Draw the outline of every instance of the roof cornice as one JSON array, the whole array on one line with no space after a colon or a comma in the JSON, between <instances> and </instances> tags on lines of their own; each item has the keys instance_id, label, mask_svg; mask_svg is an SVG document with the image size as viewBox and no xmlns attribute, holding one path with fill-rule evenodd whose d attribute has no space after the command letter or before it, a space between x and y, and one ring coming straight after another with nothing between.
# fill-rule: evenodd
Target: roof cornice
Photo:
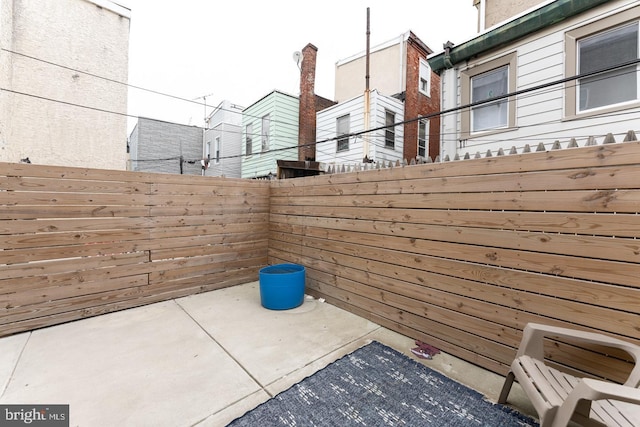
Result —
<instances>
[{"instance_id":1,"label":"roof cornice","mask_svg":"<svg viewBox=\"0 0 640 427\"><path fill-rule=\"evenodd\" d=\"M429 58L429 63L433 71L438 72L483 53L503 46L574 16L607 2L609 0L557 0L533 11L508 22L471 40Z\"/></svg>"}]
</instances>

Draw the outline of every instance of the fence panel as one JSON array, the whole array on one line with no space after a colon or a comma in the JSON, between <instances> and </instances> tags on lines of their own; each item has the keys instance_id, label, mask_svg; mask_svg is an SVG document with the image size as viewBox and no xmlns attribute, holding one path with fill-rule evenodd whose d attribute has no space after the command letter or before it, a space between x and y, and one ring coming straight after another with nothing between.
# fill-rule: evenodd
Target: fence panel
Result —
<instances>
[{"instance_id":1,"label":"fence panel","mask_svg":"<svg viewBox=\"0 0 640 427\"><path fill-rule=\"evenodd\" d=\"M514 356L524 325L533 321L599 331L640 343L640 243L640 180L640 143L626 142L597 146L378 169L277 181L261 181L97 170L18 164L0 164L0 336L117 310L255 280L260 267L268 263L297 262L307 267L307 291L377 323L503 374ZM630 364L621 356L614 364L604 358L600 348L579 348L559 341L547 351L560 367L575 359L581 371L619 380Z\"/></svg>"},{"instance_id":2,"label":"fence panel","mask_svg":"<svg viewBox=\"0 0 640 427\"><path fill-rule=\"evenodd\" d=\"M298 262L308 267L308 292L393 329L495 371L504 374L514 356L524 325L530 321L599 331L640 343L640 243L640 180L640 143L629 142L599 146L363 171L272 182L269 262ZM620 380L629 366L622 356L616 363L605 362L599 349L579 348L559 342L547 351L560 366L574 359L582 371Z\"/></svg>"},{"instance_id":3,"label":"fence panel","mask_svg":"<svg viewBox=\"0 0 640 427\"><path fill-rule=\"evenodd\" d=\"M269 183L245 180L17 164L0 164L0 336L172 298L256 280L259 268L267 264Z\"/></svg>"}]
</instances>

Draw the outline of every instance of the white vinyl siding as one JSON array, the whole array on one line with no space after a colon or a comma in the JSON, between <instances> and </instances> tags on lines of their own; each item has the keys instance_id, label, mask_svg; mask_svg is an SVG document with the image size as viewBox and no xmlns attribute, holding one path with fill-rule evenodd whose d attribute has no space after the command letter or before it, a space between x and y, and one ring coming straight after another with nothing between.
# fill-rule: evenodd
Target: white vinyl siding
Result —
<instances>
[{"instance_id":1,"label":"white vinyl siding","mask_svg":"<svg viewBox=\"0 0 640 427\"><path fill-rule=\"evenodd\" d=\"M317 113L317 119L316 132L319 143L316 147L316 157L317 161L328 164L353 164L362 162L364 155L364 134L349 138L349 150L337 152L337 118L349 115L349 121L350 133L360 133L365 130L364 121L364 96L359 96L333 106ZM404 126L395 126L395 149L385 148L385 129L380 129L386 124L386 111L394 113L397 122L403 121L404 105L397 99L379 94L378 90L372 90L370 98L370 118L369 129L379 129L368 134L369 151L368 157L377 161L389 162L402 161Z\"/></svg>"},{"instance_id":2,"label":"white vinyl siding","mask_svg":"<svg viewBox=\"0 0 640 427\"><path fill-rule=\"evenodd\" d=\"M549 148L557 139L565 146L570 138L576 138L581 146L590 135L603 136L611 131L619 142L628 130L637 128L636 124L640 118L640 101L623 103L620 116L610 116L611 111L591 110L597 112L586 117L576 117L577 101L573 98L573 112L566 103L571 88L576 88L576 81L568 81L566 85L558 84L545 89L513 97L510 107L515 111L514 125L494 135L464 133L463 111L442 116L441 124L441 156L453 157L457 154L495 152L501 148L506 151L515 146L520 152L526 144L533 146L543 141ZM576 75L577 70L570 71L567 66L569 47L565 36L584 27L624 15L623 23L608 24L609 29L636 22L640 17L640 7L630 1L615 0L607 3L608 12L596 8L513 43L470 60L468 64L460 64L453 68L444 70L441 76L442 88L442 107L446 109L464 104L462 97L462 86L463 74L510 54L515 54L515 90L526 89ZM635 95L637 87L630 91Z\"/></svg>"},{"instance_id":3,"label":"white vinyl siding","mask_svg":"<svg viewBox=\"0 0 640 427\"><path fill-rule=\"evenodd\" d=\"M241 178L241 162L244 146L241 126L228 123L216 123L213 128L205 131L208 143L206 148L211 159L208 167L205 171L205 176L223 176L231 178Z\"/></svg>"}]
</instances>

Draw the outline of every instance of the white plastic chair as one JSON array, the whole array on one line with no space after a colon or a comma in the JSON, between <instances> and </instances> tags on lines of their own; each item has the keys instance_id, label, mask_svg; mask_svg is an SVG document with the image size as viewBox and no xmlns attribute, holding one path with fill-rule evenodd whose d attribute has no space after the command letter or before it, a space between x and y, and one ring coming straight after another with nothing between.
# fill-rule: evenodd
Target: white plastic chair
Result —
<instances>
[{"instance_id":1,"label":"white plastic chair","mask_svg":"<svg viewBox=\"0 0 640 427\"><path fill-rule=\"evenodd\" d=\"M531 323L525 326L522 340L497 402L505 404L515 378L530 399L538 414L541 427L564 427L572 420L583 426L617 426L636 427L640 426L640 365L640 346L601 334ZM559 337L571 342L594 344L626 351L636 363L629 376L623 385L600 380L576 377L553 368L545 363L544 356L543 341L544 337Z\"/></svg>"}]
</instances>

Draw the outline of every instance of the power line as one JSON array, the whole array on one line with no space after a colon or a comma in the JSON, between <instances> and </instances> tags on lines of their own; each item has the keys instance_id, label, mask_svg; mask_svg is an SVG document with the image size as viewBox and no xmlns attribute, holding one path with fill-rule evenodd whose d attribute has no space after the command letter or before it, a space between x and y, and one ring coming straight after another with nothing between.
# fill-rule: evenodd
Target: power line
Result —
<instances>
[{"instance_id":1,"label":"power line","mask_svg":"<svg viewBox=\"0 0 640 427\"><path fill-rule=\"evenodd\" d=\"M100 79L131 88L182 101L206 107L209 106L215 109L236 114L241 114L246 115L245 113L227 109L220 107L214 107L205 103L197 101L193 99L189 99L182 97L135 85L86 71L67 66L19 52L4 48L0 48L0 50L36 61L75 72L82 73L89 76ZM258 116L247 115L249 117L256 118L262 118ZM296 123L283 122L283 124L294 124Z\"/></svg>"},{"instance_id":2,"label":"power line","mask_svg":"<svg viewBox=\"0 0 640 427\"><path fill-rule=\"evenodd\" d=\"M0 91L3 91L11 93L30 97L42 100L59 103L61 104L88 109L100 112L112 114L134 118L138 118L140 117L132 115L125 113L117 112L96 107L93 107L65 101L55 99L46 97L23 92L13 90L5 88L0 87Z\"/></svg>"},{"instance_id":3,"label":"power line","mask_svg":"<svg viewBox=\"0 0 640 427\"><path fill-rule=\"evenodd\" d=\"M155 90L146 88L117 80L86 71L60 64L47 60L4 48L0 48L0 50L36 61L71 71L81 73L96 78L139 90L198 105L208 107L206 103L197 101ZM216 107L210 106L216 110L228 112L235 114L242 114L243 116L257 119L261 119L263 116L255 116L244 112L244 109L240 112L216 106ZM273 123L298 126L298 122L291 122L279 120ZM127 117L138 118L140 116L129 115ZM209 128L202 128L208 130Z\"/></svg>"},{"instance_id":4,"label":"power line","mask_svg":"<svg viewBox=\"0 0 640 427\"><path fill-rule=\"evenodd\" d=\"M284 147L265 151L255 154L262 154L297 149L301 147L312 146L338 140L338 139L355 137L422 120L437 117L482 105L492 103L507 98L512 98L507 101L515 101L515 97L553 87L565 83L631 66L640 63L640 58L614 66L594 71L560 79L483 100L420 116L389 125L385 125L370 129L337 136L305 144L296 144L290 147ZM193 103L204 105L195 101L132 85L115 80L40 59L6 49L0 48L5 51L66 69L87 74L94 77L104 79L112 82ZM77 107L139 119L139 116L88 106L27 93L4 88L0 88L0 90L21 95ZM256 155L252 153L221 157L219 159L226 159ZM206 130L216 130L197 126L194 127ZM260 137L264 135L259 133L254 135ZM291 134L292 140L298 136ZM257 116L250 116L254 118L262 118ZM537 93L529 96L541 95ZM605 75L602 79L609 78ZM555 120L546 124L559 121Z\"/></svg>"},{"instance_id":5,"label":"power line","mask_svg":"<svg viewBox=\"0 0 640 427\"><path fill-rule=\"evenodd\" d=\"M82 73L89 76L136 89L175 99L200 105L205 105L205 104L177 96L138 86L92 73L56 63L15 51L4 48L0 48L2 50L9 53L27 58L71 71Z\"/></svg>"}]
</instances>

